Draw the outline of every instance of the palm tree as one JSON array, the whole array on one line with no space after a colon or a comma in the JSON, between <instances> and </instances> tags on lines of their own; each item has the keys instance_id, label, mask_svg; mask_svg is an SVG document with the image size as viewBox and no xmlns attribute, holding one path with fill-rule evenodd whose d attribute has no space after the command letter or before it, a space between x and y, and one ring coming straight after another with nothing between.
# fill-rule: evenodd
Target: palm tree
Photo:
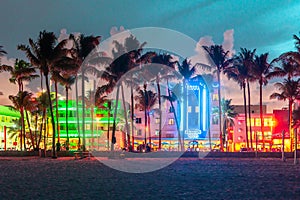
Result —
<instances>
[{"instance_id":1,"label":"palm tree","mask_svg":"<svg viewBox=\"0 0 300 200\"><path fill-rule=\"evenodd\" d=\"M256 80L253 76L251 72L252 72L252 68L254 67L254 58L256 49L252 50L249 50L245 48L241 48L241 49L238 55L235 57L241 65L245 68L247 72L246 81L248 96L248 113L249 123L250 137L250 141L251 149L253 149L253 143L252 139L253 139L252 133L251 116L251 103L250 86L250 82L252 82ZM247 120L246 123L247 125Z\"/></svg>"},{"instance_id":2,"label":"palm tree","mask_svg":"<svg viewBox=\"0 0 300 200\"><path fill-rule=\"evenodd\" d=\"M178 142L178 148L180 151L184 151L184 144L181 139L180 131L179 122L173 102L176 102L178 107L179 105L179 100L175 93L171 90L170 89L169 83L167 81L168 89L167 87L168 95L162 95L163 99L168 100L171 105L171 107L174 117L177 130Z\"/></svg>"},{"instance_id":3,"label":"palm tree","mask_svg":"<svg viewBox=\"0 0 300 200\"><path fill-rule=\"evenodd\" d=\"M195 73L196 71L196 66L189 67L191 66L191 62L186 59L184 60L183 60L181 64L178 64L178 70L180 74L184 77L183 84L183 104L183 130L185 131L187 128L187 123L186 125L187 117L187 104L186 106L187 98L187 94L188 94L187 90L187 86L189 81ZM183 134L183 138L184 140L184 136Z\"/></svg>"},{"instance_id":4,"label":"palm tree","mask_svg":"<svg viewBox=\"0 0 300 200\"><path fill-rule=\"evenodd\" d=\"M78 66L80 66L81 77L82 97L82 123L83 143L83 150L85 151L86 147L85 140L85 97L84 99L85 93L85 71L91 67L87 64L89 63L84 64L84 60L89 56L91 57L96 55L90 55L90 54L100 43L101 36L97 36L89 35L91 36L86 36L82 34L79 37L75 38L75 36L71 34L69 39L73 40L74 44L72 50L72 57L76 59L77 61ZM78 109L78 96L76 96L76 103ZM77 117L79 117L79 113L77 111ZM77 87L77 77L76 79L76 87ZM80 136L79 138L79 146L80 144ZM79 136L80 134L80 129L79 131ZM76 89L78 92L77 88Z\"/></svg>"},{"instance_id":5,"label":"palm tree","mask_svg":"<svg viewBox=\"0 0 300 200\"><path fill-rule=\"evenodd\" d=\"M137 100L138 104L137 104L140 109L145 111L145 140L145 144L147 143L146 138L146 132L148 129L149 142L150 148L151 146L151 139L150 120L151 122L150 115L152 109L155 105L157 100L157 94L150 90L147 90L146 87L147 87L145 83L143 90L139 90L138 93L138 95L134 98Z\"/></svg>"},{"instance_id":6,"label":"palm tree","mask_svg":"<svg viewBox=\"0 0 300 200\"><path fill-rule=\"evenodd\" d=\"M112 92L115 86L117 87L115 102L113 127L112 134L112 142L111 149L113 152L114 148L114 144L116 143L115 133L116 129L116 119L117 109L119 102L119 97L120 87L122 90L122 98L123 96L124 98L124 92L123 83L122 85L123 78L120 82L120 80L123 76L123 75L136 66L135 62L138 57L139 57L140 53L140 49L136 50L133 50L129 52L123 54L117 58L107 67L106 66L105 70L100 78L108 82L107 83L107 84L101 86L98 90L99 94L101 95L104 93L108 94ZM124 111L125 117L127 133L128 139L130 138L129 134L129 130L127 120L127 113L128 112ZM125 103L125 99L123 98L123 104L124 109L126 109Z\"/></svg>"},{"instance_id":7,"label":"palm tree","mask_svg":"<svg viewBox=\"0 0 300 200\"><path fill-rule=\"evenodd\" d=\"M5 65L0 66L0 73L3 72L9 72L11 76L9 80L10 82L18 85L18 89L19 91L23 91L24 90L23 83L25 81L30 81L38 77L39 77L36 73L35 68L30 65L30 64L23 60L20 60L16 59L14 67L9 66Z\"/></svg>"},{"instance_id":8,"label":"palm tree","mask_svg":"<svg viewBox=\"0 0 300 200\"><path fill-rule=\"evenodd\" d=\"M159 109L158 107L159 115L159 146L158 148L160 151L161 147L161 140L162 132L161 134L162 128L162 120L161 101L161 88L160 84L162 80L166 80L170 78L172 78L172 74L168 73L168 69L165 67L171 67L169 68L175 69L175 67L177 63L177 61L172 61L173 57L169 54L164 53L162 54L157 54L153 52L152 52L152 56L151 53L151 52L149 52L151 56L151 62L153 64L158 64L163 66L159 68L158 68L154 66L156 70L154 75L153 73L149 76L153 76L155 79L156 84L157 88L158 99Z\"/></svg>"},{"instance_id":9,"label":"palm tree","mask_svg":"<svg viewBox=\"0 0 300 200\"><path fill-rule=\"evenodd\" d=\"M232 79L238 83L240 87L243 91L244 107L245 118L246 142L247 148L249 148L248 130L247 121L247 110L246 91L246 80L248 76L249 72L247 68L245 67L241 61L239 56L237 56L232 59L232 66L224 70L224 73L227 75L228 79Z\"/></svg>"},{"instance_id":10,"label":"palm tree","mask_svg":"<svg viewBox=\"0 0 300 200\"><path fill-rule=\"evenodd\" d=\"M52 66L67 53L66 49L64 48L68 40L63 40L56 45L57 39L53 32L48 32L44 30L43 32L40 32L39 37L35 43L30 37L29 42L30 46L23 45L19 45L17 48L25 52L27 57L30 61L32 65L37 67L41 72L45 78L46 88L48 95L50 105L49 105L51 117L53 137L52 135L52 158L57 158L55 150L55 136L56 138L55 124L53 111L52 102L50 98L51 97L50 93L49 78L48 76L51 70Z\"/></svg>"},{"instance_id":11,"label":"palm tree","mask_svg":"<svg viewBox=\"0 0 300 200\"><path fill-rule=\"evenodd\" d=\"M278 92L273 93L270 95L270 99L274 99L283 100L283 101L288 100L289 118L289 127L290 139L290 143L291 151L293 150L292 145L292 135L293 131L292 126L292 121L293 105L295 101L300 99L300 89L299 91L300 85L300 79L295 80L291 79L284 79L283 83L279 82L275 83L274 86L278 88L281 92L282 93L276 93Z\"/></svg>"},{"instance_id":12,"label":"palm tree","mask_svg":"<svg viewBox=\"0 0 300 200\"><path fill-rule=\"evenodd\" d=\"M218 97L219 115L219 119L220 139L220 150L223 151L222 134L222 112L220 108L221 108L221 92L220 87L221 89L220 75L223 70L229 65L228 59L228 55L229 51L225 52L222 46L223 45L214 45L210 46L203 46L204 50L208 53L208 58L209 58L212 65L213 64L217 74L218 88Z\"/></svg>"},{"instance_id":13,"label":"palm tree","mask_svg":"<svg viewBox=\"0 0 300 200\"><path fill-rule=\"evenodd\" d=\"M31 116L29 116L28 112L33 113L35 110L37 106L37 104L33 98L33 94L32 93L28 93L24 98L23 102L24 106L24 110L26 118L27 123L27 127L29 131L29 134L32 146L35 151L37 151L35 144L35 139L32 132L31 125Z\"/></svg>"},{"instance_id":14,"label":"palm tree","mask_svg":"<svg viewBox=\"0 0 300 200\"><path fill-rule=\"evenodd\" d=\"M264 124L263 111L263 107L262 103L263 101L262 96L263 98L263 93L262 86L267 84L268 82L269 77L270 73L270 65L267 60L268 60L268 53L267 53L256 56L258 55L255 56L254 65L251 72L255 79L258 80L260 91L260 114L261 126L261 130L263 142L263 148L265 147L264 134ZM256 152L257 150L257 142L256 144Z\"/></svg>"},{"instance_id":15,"label":"palm tree","mask_svg":"<svg viewBox=\"0 0 300 200\"><path fill-rule=\"evenodd\" d=\"M107 98L107 96L98 96L100 95L98 90L97 89L95 96L95 105L97 108L107 110L108 114L107 117L108 121L107 119L107 149L108 151L110 147L109 143L110 127L110 120L111 114L112 108L111 110L112 100Z\"/></svg>"},{"instance_id":16,"label":"palm tree","mask_svg":"<svg viewBox=\"0 0 300 200\"><path fill-rule=\"evenodd\" d=\"M227 143L226 144L226 151L230 150L229 149L228 144L228 130L229 128L234 126L234 118L239 114L234 111L234 106L232 105L231 104L232 99L225 99L223 98L221 103L222 107L222 112L224 121L223 124L223 144Z\"/></svg>"},{"instance_id":17,"label":"palm tree","mask_svg":"<svg viewBox=\"0 0 300 200\"><path fill-rule=\"evenodd\" d=\"M69 90L73 84L74 84L76 79L76 75L67 73L67 71L66 71L61 75L57 73L56 73L54 78L62 85L65 87L66 99L66 133L67 133L66 148L67 152L69 149L69 135L68 118L69 114L68 113L68 104L69 96L68 98ZM54 74L53 75L54 77Z\"/></svg>"},{"instance_id":18,"label":"palm tree","mask_svg":"<svg viewBox=\"0 0 300 200\"><path fill-rule=\"evenodd\" d=\"M46 133L47 117L47 107L48 109L50 105L49 101L48 94L47 92L41 92L37 97L36 99L38 103L37 107L38 107L39 111L40 109L42 113L42 119L40 126L39 140L38 144L40 144L43 135L44 137L44 152L46 156ZM50 94L53 95L49 98L51 99L55 98L54 97L53 93Z\"/></svg>"},{"instance_id":19,"label":"palm tree","mask_svg":"<svg viewBox=\"0 0 300 200\"><path fill-rule=\"evenodd\" d=\"M26 143L25 138L26 140L25 127L24 110L25 105L29 103L26 102L28 102L32 95L32 94L26 91L20 91L16 96L10 95L9 98L12 102L16 110L19 110L21 117L21 129L20 146L21 147L20 149L22 150L22 141L23 139L24 150L26 150Z\"/></svg>"}]
</instances>

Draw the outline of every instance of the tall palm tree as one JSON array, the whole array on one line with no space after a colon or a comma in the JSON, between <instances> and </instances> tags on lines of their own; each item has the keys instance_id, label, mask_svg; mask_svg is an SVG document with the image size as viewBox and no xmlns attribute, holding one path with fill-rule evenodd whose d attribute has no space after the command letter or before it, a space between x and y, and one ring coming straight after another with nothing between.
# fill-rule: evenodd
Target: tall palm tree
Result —
<instances>
[{"instance_id":1,"label":"tall palm tree","mask_svg":"<svg viewBox=\"0 0 300 200\"><path fill-rule=\"evenodd\" d=\"M227 143L226 144L226 148L227 152L229 150L228 141L228 128L233 127L234 125L234 119L238 114L238 113L234 111L234 106L232 105L231 104L232 99L224 99L223 97L221 104L222 108L223 120L224 118L223 127L223 144Z\"/></svg>"},{"instance_id":2,"label":"tall palm tree","mask_svg":"<svg viewBox=\"0 0 300 200\"><path fill-rule=\"evenodd\" d=\"M30 60L31 64L39 69L45 78L46 86L47 93L48 93L50 113L51 114L52 130L53 133L52 138L52 158L57 158L55 147L55 140L56 136L55 125L53 110L50 92L49 79L49 74L53 65L60 59L67 54L67 50L64 48L68 40L63 40L57 44L57 38L53 32L48 32L44 30L43 32L40 32L39 37L35 43L30 37L29 42L30 46L22 45L18 45L18 49L19 49L25 52L28 59Z\"/></svg>"},{"instance_id":3,"label":"tall palm tree","mask_svg":"<svg viewBox=\"0 0 300 200\"><path fill-rule=\"evenodd\" d=\"M262 106L263 101L262 96L263 98L263 93L262 86L267 84L268 82L269 77L270 73L270 65L267 60L268 60L268 53L267 53L256 56L258 55L255 56L254 65L251 72L255 79L258 80L260 93L260 114L261 126L261 130L263 142L263 148L265 147L264 132L264 127L263 108L263 104ZM257 149L257 145L256 143L256 147Z\"/></svg>"},{"instance_id":4,"label":"tall palm tree","mask_svg":"<svg viewBox=\"0 0 300 200\"><path fill-rule=\"evenodd\" d=\"M208 54L208 58L209 58L212 65L215 65L212 67L214 67L217 74L218 88L218 100L219 112L219 116L220 142L220 150L223 151L222 135L222 124L221 97L221 88L220 75L223 70L229 65L228 59L228 55L229 51L225 52L222 46L223 45L213 45L211 46L203 46L203 48Z\"/></svg>"},{"instance_id":5,"label":"tall palm tree","mask_svg":"<svg viewBox=\"0 0 300 200\"><path fill-rule=\"evenodd\" d=\"M242 63L239 59L241 59L237 56L233 58L232 62L232 66L224 70L224 73L227 75L228 79L232 79L238 83L240 87L243 91L244 107L245 118L246 142L247 148L249 148L249 142L247 121L247 109L246 90L246 80L248 76L249 71L248 70Z\"/></svg>"},{"instance_id":6,"label":"tall palm tree","mask_svg":"<svg viewBox=\"0 0 300 200\"><path fill-rule=\"evenodd\" d=\"M26 137L25 126L24 109L25 105L29 103L26 102L28 102L32 95L32 94L26 91L20 91L16 96L12 95L9 96L9 98L12 102L16 110L19 110L21 117L21 129L20 146L21 151L22 149L22 144L23 146L25 151L26 149ZM22 143L23 140L23 145Z\"/></svg>"},{"instance_id":7,"label":"tall palm tree","mask_svg":"<svg viewBox=\"0 0 300 200\"><path fill-rule=\"evenodd\" d=\"M46 123L47 109L48 107L49 109L49 103L48 94L46 92L42 92L37 96L36 100L38 105L37 104L37 108L41 113L41 121L39 131L39 139L37 147L37 148L40 146L38 146L41 142L43 134L43 131ZM47 141L44 141L44 150L45 148L45 142ZM46 134L44 130L44 135Z\"/></svg>"},{"instance_id":8,"label":"tall palm tree","mask_svg":"<svg viewBox=\"0 0 300 200\"><path fill-rule=\"evenodd\" d=\"M83 150L85 151L86 146L85 141L85 97L84 99L85 93L85 75L84 75L86 70L91 67L86 62L84 65L84 61L89 55L92 57L90 54L100 43L101 36L97 36L89 35L91 36L86 36L82 34L78 37L77 38L73 35L71 33L70 38L74 43L72 50L72 57L76 59L77 61L78 66L81 66L80 71L82 77L81 78L81 82L82 102L82 123L83 143ZM76 103L78 109L78 96L76 96ZM76 80L76 88L77 86L77 78ZM79 117L78 113L77 111L77 117ZM79 129L79 133L80 135L80 131ZM76 90L77 92L77 87ZM80 143L80 138L79 141Z\"/></svg>"},{"instance_id":9,"label":"tall palm tree","mask_svg":"<svg viewBox=\"0 0 300 200\"><path fill-rule=\"evenodd\" d=\"M37 151L35 144L35 138L32 132L31 123L31 116L29 116L28 112L33 113L35 111L37 104L33 98L33 94L32 93L28 93L24 98L23 102L24 106L24 110L27 123L27 127L29 131L29 134L32 146L35 151Z\"/></svg>"},{"instance_id":10,"label":"tall palm tree","mask_svg":"<svg viewBox=\"0 0 300 200\"><path fill-rule=\"evenodd\" d=\"M74 83L75 83L76 75L72 74L70 74L65 71L62 75L57 73L55 74L55 78L59 83L65 87L66 99L66 118L66 131L67 135L66 146L66 150L69 150L69 135L68 118L69 114L68 113L68 107L69 99L68 94L69 96L69 90Z\"/></svg>"},{"instance_id":11,"label":"tall palm tree","mask_svg":"<svg viewBox=\"0 0 300 200\"><path fill-rule=\"evenodd\" d=\"M273 93L270 95L270 99L274 99L283 100L283 101L288 100L289 118L289 127L290 139L290 143L291 151L293 150L292 146L293 142L292 134L293 132L292 125L292 121L293 105L295 101L300 99L300 89L299 91L300 85L300 79L295 80L291 79L284 79L283 83L279 82L275 83L274 86L278 88L281 93L276 93L278 92Z\"/></svg>"},{"instance_id":12,"label":"tall palm tree","mask_svg":"<svg viewBox=\"0 0 300 200\"><path fill-rule=\"evenodd\" d=\"M123 54L114 60L109 66L105 68L105 70L102 75L101 78L107 82L106 84L101 86L98 90L99 94L101 95L104 93L108 94L112 92L115 86L117 87L115 102L114 115L113 127L112 134L112 142L111 148L112 152L114 149L114 145L116 142L115 134L116 128L116 119L117 109L119 102L119 95L120 89L121 87L122 97L123 97L124 97L123 79L120 82L120 80L123 76L123 75L136 66L135 62L138 58L140 54L140 49L136 50L133 50L129 52ZM127 120L127 112L125 112L124 111L126 124L125 124L127 132L127 138L129 139L130 138L129 134L129 130ZM125 103L125 99L123 98L123 104L124 109L126 109Z\"/></svg>"},{"instance_id":13,"label":"tall palm tree","mask_svg":"<svg viewBox=\"0 0 300 200\"><path fill-rule=\"evenodd\" d=\"M248 97L248 117L249 125L250 141L251 149L253 149L253 143L252 139L253 139L252 133L251 116L251 103L250 86L250 82L256 81L252 74L252 69L254 65L254 58L256 50L257 49L251 50L249 50L245 48L241 48L239 53L238 54L235 58L240 64L241 65L245 68L245 73L246 71L247 75L245 78L247 87ZM246 120L246 124L248 124L247 122Z\"/></svg>"},{"instance_id":14,"label":"tall palm tree","mask_svg":"<svg viewBox=\"0 0 300 200\"><path fill-rule=\"evenodd\" d=\"M189 67L191 66L191 62L186 59L184 60L183 60L181 64L178 64L178 70L180 74L184 77L183 84L183 130L185 131L187 128L187 123L186 125L187 117L187 104L186 106L188 92L187 91L187 86L189 81L195 73L196 71L196 66ZM183 134L183 140L184 138L184 132Z\"/></svg>"},{"instance_id":15,"label":"tall palm tree","mask_svg":"<svg viewBox=\"0 0 300 200\"><path fill-rule=\"evenodd\" d=\"M153 108L156 104L157 98L157 94L150 90L147 90L145 84L144 89L145 90L140 90L138 91L138 95L134 98L137 100L138 104L137 104L140 109L145 111L145 144L147 143L146 138L146 129L148 132L149 140L149 144L151 148L151 130L150 123L151 121L150 114Z\"/></svg>"},{"instance_id":16,"label":"tall palm tree","mask_svg":"<svg viewBox=\"0 0 300 200\"><path fill-rule=\"evenodd\" d=\"M159 109L158 107L159 115L159 146L158 148L160 151L161 147L162 127L162 120L161 101L161 96L162 98L161 91L161 81L163 80L167 80L171 78L172 78L172 74L170 74L167 67L169 67L173 69L175 69L176 64L178 63L177 61L173 61L173 57L169 54L166 53L160 54L153 53L151 56L151 63L154 64L162 65L162 67L158 68L154 66L156 70L154 72L155 74L152 73L150 76L153 76L155 80L157 88L158 100ZM150 52L149 52L150 54L152 53Z\"/></svg>"},{"instance_id":17,"label":"tall palm tree","mask_svg":"<svg viewBox=\"0 0 300 200\"><path fill-rule=\"evenodd\" d=\"M184 142L183 144L182 139L180 133L180 128L179 121L177 116L176 111L174 104L174 102L176 102L178 107L179 105L179 100L175 93L171 90L168 81L167 83L168 87L167 88L168 94L166 95L162 95L162 98L166 100L171 104L171 108L173 113L176 126L177 130L178 142L178 148L180 151L184 151Z\"/></svg>"},{"instance_id":18,"label":"tall palm tree","mask_svg":"<svg viewBox=\"0 0 300 200\"><path fill-rule=\"evenodd\" d=\"M99 92L97 89L95 96L95 105L97 108L102 109L107 111L107 137L106 135L107 141L107 149L108 151L110 147L109 143L110 143L109 137L110 133L110 120L111 114L112 108L111 110L112 100L107 98L107 96L100 96Z\"/></svg>"}]
</instances>

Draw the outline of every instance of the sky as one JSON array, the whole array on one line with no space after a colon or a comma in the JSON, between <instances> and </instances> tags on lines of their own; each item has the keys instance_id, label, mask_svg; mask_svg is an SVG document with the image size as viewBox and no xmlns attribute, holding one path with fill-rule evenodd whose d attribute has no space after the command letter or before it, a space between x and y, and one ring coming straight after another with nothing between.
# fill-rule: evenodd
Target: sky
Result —
<instances>
[{"instance_id":1,"label":"sky","mask_svg":"<svg viewBox=\"0 0 300 200\"><path fill-rule=\"evenodd\" d=\"M9 54L1 58L1 64L12 63L15 58L25 58L25 54L16 49L17 44L28 44L28 38L36 39L40 31L45 30L55 32L57 36L61 36L61 32L90 34L102 36L102 41L123 28L127 30L146 27L157 27L169 29L179 32L193 39L197 43L194 48L195 55L191 55L196 61L200 53L201 44L222 44L233 53L238 52L241 47L252 49L256 48L258 54L269 52L269 61L285 52L294 50L293 34L299 35L300 1L292 0L197 0L154 0L150 1L144 0L90 0L86 1L78 0L0 0L0 43ZM232 104L241 104L242 100L241 92L236 83L226 81L224 77L222 92L225 97L233 99ZM0 88L4 95L0 97L0 104L8 104L7 95L16 94L17 88L8 82L8 75L3 72L0 76L1 83ZM268 104L268 108L280 108L287 103L279 103L275 100L269 100L269 95L275 90L271 84L264 89L264 103ZM252 85L252 104L258 104L258 85Z\"/></svg>"}]
</instances>

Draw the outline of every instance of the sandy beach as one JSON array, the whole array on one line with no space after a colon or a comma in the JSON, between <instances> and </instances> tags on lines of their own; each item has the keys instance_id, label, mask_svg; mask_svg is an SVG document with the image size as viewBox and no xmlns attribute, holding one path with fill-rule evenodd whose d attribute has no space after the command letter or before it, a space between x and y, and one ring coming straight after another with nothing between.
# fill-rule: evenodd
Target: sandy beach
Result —
<instances>
[{"instance_id":1,"label":"sandy beach","mask_svg":"<svg viewBox=\"0 0 300 200\"><path fill-rule=\"evenodd\" d=\"M293 165L293 161L290 159L283 163L280 159L253 159L207 158L203 159L195 158L180 158L175 162L166 167L156 171L147 173L125 173L108 167L94 158L76 160L72 157L59 158L57 159L33 157L0 157L0 199L104 199L124 199L122 200L131 199L299 199L300 195L300 165Z\"/></svg>"}]
</instances>

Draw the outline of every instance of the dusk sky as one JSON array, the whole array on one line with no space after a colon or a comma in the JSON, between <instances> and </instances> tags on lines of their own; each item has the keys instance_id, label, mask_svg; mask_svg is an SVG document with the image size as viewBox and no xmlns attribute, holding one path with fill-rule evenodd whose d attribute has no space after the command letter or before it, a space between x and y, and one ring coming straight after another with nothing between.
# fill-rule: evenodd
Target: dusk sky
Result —
<instances>
[{"instance_id":1,"label":"dusk sky","mask_svg":"<svg viewBox=\"0 0 300 200\"><path fill-rule=\"evenodd\" d=\"M17 44L28 44L28 38L36 39L40 30L54 31L58 37L62 29L66 29L67 33L79 32L88 35L101 35L103 39L110 37L112 27L123 27L127 29L146 27L161 27L178 31L190 37L196 41L207 40L216 44L227 44L230 50L238 52L241 47L252 49L256 48L259 54L269 52L271 60L282 53L288 51L295 50L292 35L299 33L300 9L300 2L291 0L225 0L215 1L211 0L193 1L176 1L116 0L105 1L93 0L85 1L79 0L43 1L33 0L1 0L0 13L1 22L0 43L8 53L6 57L1 58L2 64L10 63L8 59L25 58L24 53L16 50ZM232 98L234 104L241 104L242 96L238 86L234 83L227 83L224 79L224 95L228 98ZM1 83L0 89L4 94L0 99L0 104L8 104L7 96L16 93L17 89L7 82L7 75L1 73L0 77ZM271 85L265 88L264 102L268 103L268 107L281 108L282 104L278 104L276 100L269 101L269 94L274 91L274 87ZM252 98L252 104L258 104L258 99L254 94ZM258 86L253 85L252 90L258 94Z\"/></svg>"}]
</instances>

